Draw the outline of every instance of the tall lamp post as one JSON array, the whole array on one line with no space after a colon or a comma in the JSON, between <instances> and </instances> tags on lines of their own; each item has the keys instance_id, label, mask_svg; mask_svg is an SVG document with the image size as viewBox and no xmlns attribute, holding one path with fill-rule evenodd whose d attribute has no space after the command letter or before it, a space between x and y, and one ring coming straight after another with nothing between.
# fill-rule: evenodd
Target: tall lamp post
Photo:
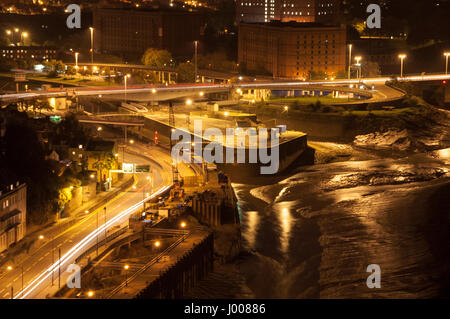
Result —
<instances>
[{"instance_id":1,"label":"tall lamp post","mask_svg":"<svg viewBox=\"0 0 450 319\"><path fill-rule=\"evenodd\" d=\"M361 66L360 62L362 58L361 56L356 56L355 58L356 64L357 67L358 65L358 79L362 78L361 77Z\"/></svg>"},{"instance_id":2,"label":"tall lamp post","mask_svg":"<svg viewBox=\"0 0 450 319\"><path fill-rule=\"evenodd\" d=\"M10 30L6 30L6 33L8 37L11 44L13 43L12 37L10 37L12 33L12 31Z\"/></svg>"},{"instance_id":3,"label":"tall lamp post","mask_svg":"<svg viewBox=\"0 0 450 319\"><path fill-rule=\"evenodd\" d=\"M130 78L131 75L130 74L126 74L124 77L124 81L125 97L125 103L127 103L127 79Z\"/></svg>"},{"instance_id":4,"label":"tall lamp post","mask_svg":"<svg viewBox=\"0 0 450 319\"><path fill-rule=\"evenodd\" d=\"M406 55L405 54L401 54L398 56L401 60L401 72L400 77L403 77L403 66L404 60L406 57Z\"/></svg>"},{"instance_id":5,"label":"tall lamp post","mask_svg":"<svg viewBox=\"0 0 450 319\"><path fill-rule=\"evenodd\" d=\"M78 69L78 58L79 52L75 52L75 69Z\"/></svg>"},{"instance_id":6,"label":"tall lamp post","mask_svg":"<svg viewBox=\"0 0 450 319\"><path fill-rule=\"evenodd\" d=\"M348 71L348 79L350 79L351 75L352 54L352 44L349 44L349 56Z\"/></svg>"},{"instance_id":7,"label":"tall lamp post","mask_svg":"<svg viewBox=\"0 0 450 319\"><path fill-rule=\"evenodd\" d=\"M197 80L197 63L198 47L198 41L196 41L198 40L194 41L195 49L194 59L195 69L195 79L194 81L196 84Z\"/></svg>"},{"instance_id":8,"label":"tall lamp post","mask_svg":"<svg viewBox=\"0 0 450 319\"><path fill-rule=\"evenodd\" d=\"M17 33L21 30L19 28L15 28L14 31L15 33L13 36L13 40L16 41L17 41L17 37L15 35Z\"/></svg>"},{"instance_id":9,"label":"tall lamp post","mask_svg":"<svg viewBox=\"0 0 450 319\"><path fill-rule=\"evenodd\" d=\"M88 28L90 29L91 48L90 50L91 58L91 63L93 66L94 60L94 45L93 38L94 28L92 27Z\"/></svg>"},{"instance_id":10,"label":"tall lamp post","mask_svg":"<svg viewBox=\"0 0 450 319\"><path fill-rule=\"evenodd\" d=\"M446 59L446 69L445 73L447 76L448 72L448 59L449 61L450 52L445 52L444 55Z\"/></svg>"},{"instance_id":11,"label":"tall lamp post","mask_svg":"<svg viewBox=\"0 0 450 319\"><path fill-rule=\"evenodd\" d=\"M21 35L21 45L25 46L23 45L25 45L24 41L26 40L24 39L28 37L28 33L26 32L22 32Z\"/></svg>"}]
</instances>

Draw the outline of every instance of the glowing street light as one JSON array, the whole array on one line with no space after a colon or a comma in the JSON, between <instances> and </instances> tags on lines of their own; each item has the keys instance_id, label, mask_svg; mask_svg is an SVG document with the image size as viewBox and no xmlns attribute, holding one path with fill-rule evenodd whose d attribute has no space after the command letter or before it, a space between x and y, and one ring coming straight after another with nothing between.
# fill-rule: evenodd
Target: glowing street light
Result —
<instances>
[{"instance_id":1,"label":"glowing street light","mask_svg":"<svg viewBox=\"0 0 450 319\"><path fill-rule=\"evenodd\" d=\"M203 97L204 96L204 92L202 91L200 91L199 94L199 96Z\"/></svg>"},{"instance_id":2,"label":"glowing street light","mask_svg":"<svg viewBox=\"0 0 450 319\"><path fill-rule=\"evenodd\" d=\"M130 139L129 142L130 144L134 144L134 140L132 139Z\"/></svg>"},{"instance_id":3,"label":"glowing street light","mask_svg":"<svg viewBox=\"0 0 450 319\"><path fill-rule=\"evenodd\" d=\"M129 265L128 264L124 265L124 266L126 278L125 283L127 287L128 285L128 273Z\"/></svg>"},{"instance_id":4,"label":"glowing street light","mask_svg":"<svg viewBox=\"0 0 450 319\"><path fill-rule=\"evenodd\" d=\"M45 236L41 235L39 237L40 240L44 239L44 237Z\"/></svg>"},{"instance_id":5,"label":"glowing street light","mask_svg":"<svg viewBox=\"0 0 450 319\"><path fill-rule=\"evenodd\" d=\"M358 74L358 78L362 77L361 76L361 72L362 74L360 67L361 67L361 63L359 62L363 59L362 58L361 56L356 56L355 58L356 64L359 68L358 70L357 68Z\"/></svg>"},{"instance_id":6,"label":"glowing street light","mask_svg":"<svg viewBox=\"0 0 450 319\"><path fill-rule=\"evenodd\" d=\"M192 100L191 99L187 99L186 102L187 105L191 105L192 104Z\"/></svg>"},{"instance_id":7,"label":"glowing street light","mask_svg":"<svg viewBox=\"0 0 450 319\"><path fill-rule=\"evenodd\" d=\"M349 57L348 72L348 79L350 79L351 75L351 69L352 53L352 44L347 45L349 46Z\"/></svg>"},{"instance_id":8,"label":"glowing street light","mask_svg":"<svg viewBox=\"0 0 450 319\"><path fill-rule=\"evenodd\" d=\"M89 27L91 38L91 47L90 51L91 57L91 64L95 63L94 62L94 57L93 59L94 51L94 46L93 37L94 29L93 27Z\"/></svg>"},{"instance_id":9,"label":"glowing street light","mask_svg":"<svg viewBox=\"0 0 450 319\"><path fill-rule=\"evenodd\" d=\"M9 40L12 44L13 41L11 36L10 38L11 34L12 36L12 31L10 30L6 30L6 33L8 37L10 37L9 39Z\"/></svg>"},{"instance_id":10,"label":"glowing street light","mask_svg":"<svg viewBox=\"0 0 450 319\"><path fill-rule=\"evenodd\" d=\"M127 79L131 77L131 75L130 74L126 74L124 77L124 81L125 95L125 104L127 101Z\"/></svg>"},{"instance_id":11,"label":"glowing street light","mask_svg":"<svg viewBox=\"0 0 450 319\"><path fill-rule=\"evenodd\" d=\"M78 58L79 52L75 52L75 68L78 69Z\"/></svg>"},{"instance_id":12,"label":"glowing street light","mask_svg":"<svg viewBox=\"0 0 450 319\"><path fill-rule=\"evenodd\" d=\"M154 243L155 247L159 247L160 245L160 241L157 241Z\"/></svg>"},{"instance_id":13,"label":"glowing street light","mask_svg":"<svg viewBox=\"0 0 450 319\"><path fill-rule=\"evenodd\" d=\"M93 292L95 291L90 290L89 292L88 290L87 296L91 298L92 297L93 297L95 293Z\"/></svg>"},{"instance_id":14,"label":"glowing street light","mask_svg":"<svg viewBox=\"0 0 450 319\"><path fill-rule=\"evenodd\" d=\"M404 60L407 56L405 54L401 54L398 56L401 60L401 72L400 77L403 77L403 66Z\"/></svg>"},{"instance_id":15,"label":"glowing street light","mask_svg":"<svg viewBox=\"0 0 450 319\"><path fill-rule=\"evenodd\" d=\"M195 78L194 82L196 83L197 81L197 76L198 78L197 72L198 74L197 69L197 63L198 47L198 41L194 41L195 52L194 53L194 60Z\"/></svg>"},{"instance_id":16,"label":"glowing street light","mask_svg":"<svg viewBox=\"0 0 450 319\"><path fill-rule=\"evenodd\" d=\"M7 266L7 270L10 271L14 268L11 266Z\"/></svg>"},{"instance_id":17,"label":"glowing street light","mask_svg":"<svg viewBox=\"0 0 450 319\"><path fill-rule=\"evenodd\" d=\"M447 76L448 72L448 59L449 61L450 52L445 52L444 55L446 59L446 69L445 73Z\"/></svg>"},{"instance_id":18,"label":"glowing street light","mask_svg":"<svg viewBox=\"0 0 450 319\"><path fill-rule=\"evenodd\" d=\"M181 222L180 226L182 227L180 228L185 228L187 226L185 222Z\"/></svg>"},{"instance_id":19,"label":"glowing street light","mask_svg":"<svg viewBox=\"0 0 450 319\"><path fill-rule=\"evenodd\" d=\"M28 33L26 32L22 32L21 35L21 42L23 46L24 44L24 39L28 37Z\"/></svg>"}]
</instances>

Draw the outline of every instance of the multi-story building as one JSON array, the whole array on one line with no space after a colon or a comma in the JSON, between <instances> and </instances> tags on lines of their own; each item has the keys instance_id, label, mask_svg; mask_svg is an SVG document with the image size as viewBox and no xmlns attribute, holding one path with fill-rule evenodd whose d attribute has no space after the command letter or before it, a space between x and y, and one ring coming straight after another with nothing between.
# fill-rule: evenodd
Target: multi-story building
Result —
<instances>
[{"instance_id":1,"label":"multi-story building","mask_svg":"<svg viewBox=\"0 0 450 319\"><path fill-rule=\"evenodd\" d=\"M287 23L282 23L277 20L270 23L257 23L253 24L241 23L239 27L238 60L239 64L248 70L265 71L272 74L274 78L294 78L303 79L308 78L309 71L318 72L322 71L331 77L340 71L344 71L346 67L346 26L325 26L318 24L297 23L293 22Z\"/></svg>"},{"instance_id":2,"label":"multi-story building","mask_svg":"<svg viewBox=\"0 0 450 319\"><path fill-rule=\"evenodd\" d=\"M21 240L26 235L26 208L27 188L25 183L21 184L17 181L16 184L7 185L6 187L1 187L0 194L0 252L1 252L7 249L13 244Z\"/></svg>"},{"instance_id":3,"label":"multi-story building","mask_svg":"<svg viewBox=\"0 0 450 319\"><path fill-rule=\"evenodd\" d=\"M279 20L283 22L287 22L292 21L306 23L310 22L331 23L336 23L339 15L340 0L236 0L236 23L245 22L249 23L264 22L269 22L273 20Z\"/></svg>"},{"instance_id":4,"label":"multi-story building","mask_svg":"<svg viewBox=\"0 0 450 319\"><path fill-rule=\"evenodd\" d=\"M28 59L32 59L36 61L42 61L56 59L57 55L57 50L53 47L29 46L2 46L0 49L0 56L5 59L17 61L18 60Z\"/></svg>"},{"instance_id":5,"label":"multi-story building","mask_svg":"<svg viewBox=\"0 0 450 319\"><path fill-rule=\"evenodd\" d=\"M202 15L197 12L182 11L177 9L169 10L158 10L144 9L140 10L126 9L99 9L94 12L93 26L95 31L94 35L95 49L103 53L118 55L128 58L138 58L149 48L165 49L172 53L176 57L192 57L194 53L194 41L199 41L202 37L204 29L204 25Z\"/></svg>"}]
</instances>

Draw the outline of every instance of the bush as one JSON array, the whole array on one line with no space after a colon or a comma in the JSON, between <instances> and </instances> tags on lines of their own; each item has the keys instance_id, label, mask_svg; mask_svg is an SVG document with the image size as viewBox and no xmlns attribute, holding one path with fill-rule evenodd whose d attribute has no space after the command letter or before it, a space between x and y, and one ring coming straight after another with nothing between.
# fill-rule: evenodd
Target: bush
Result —
<instances>
[{"instance_id":1,"label":"bush","mask_svg":"<svg viewBox=\"0 0 450 319\"><path fill-rule=\"evenodd\" d=\"M50 71L47 76L49 78L57 78L58 76L58 72L54 70L52 71Z\"/></svg>"}]
</instances>

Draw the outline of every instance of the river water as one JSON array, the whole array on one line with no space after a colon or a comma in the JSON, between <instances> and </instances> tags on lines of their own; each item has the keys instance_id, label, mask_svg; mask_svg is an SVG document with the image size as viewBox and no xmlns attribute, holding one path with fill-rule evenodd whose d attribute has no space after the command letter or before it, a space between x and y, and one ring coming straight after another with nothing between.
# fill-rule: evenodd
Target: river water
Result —
<instances>
[{"instance_id":1,"label":"river water","mask_svg":"<svg viewBox=\"0 0 450 319\"><path fill-rule=\"evenodd\" d=\"M413 155L403 158L339 162L299 168L290 175L280 179L267 178L254 181L250 184L233 184L239 201L244 255L237 261L247 289L257 298L411 298L449 297L450 248L450 203L450 176L448 172L450 161L450 148L439 151ZM367 277L371 274L366 271L369 264L378 264L381 268L381 288L369 289L366 284Z\"/></svg>"}]
</instances>

